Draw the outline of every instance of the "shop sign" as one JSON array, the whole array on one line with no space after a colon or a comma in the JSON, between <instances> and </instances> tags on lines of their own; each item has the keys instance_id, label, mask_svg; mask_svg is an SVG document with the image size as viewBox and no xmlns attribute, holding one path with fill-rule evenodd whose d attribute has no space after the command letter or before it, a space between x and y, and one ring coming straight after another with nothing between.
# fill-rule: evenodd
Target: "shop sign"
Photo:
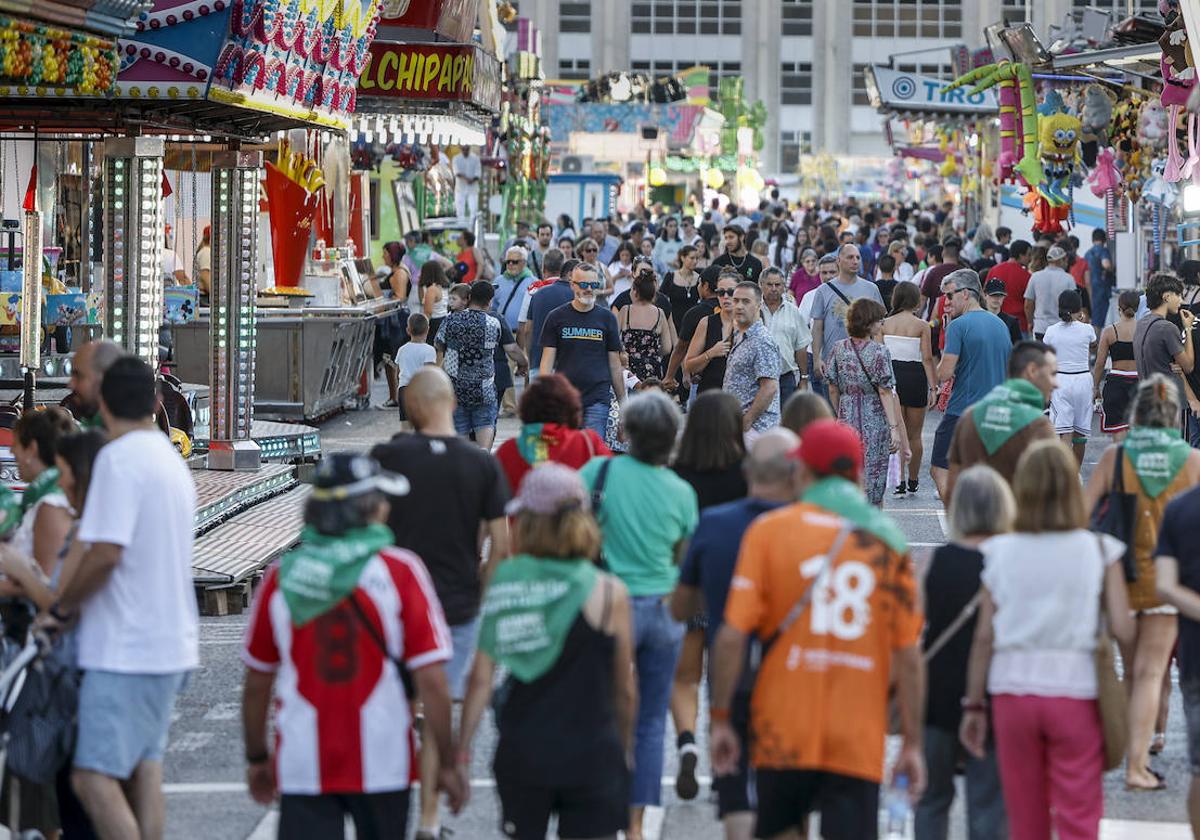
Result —
<instances>
[{"instance_id":1,"label":"shop sign","mask_svg":"<svg viewBox=\"0 0 1200 840\"><path fill-rule=\"evenodd\" d=\"M382 36L390 27L426 31L455 42L468 42L472 37L478 14L479 0L383 0L380 24Z\"/></svg>"},{"instance_id":2,"label":"shop sign","mask_svg":"<svg viewBox=\"0 0 1200 840\"><path fill-rule=\"evenodd\" d=\"M372 44L368 61L358 80L359 96L438 101L458 101L472 103L494 112L499 110L500 91L499 86L500 71L499 62L472 44L404 44L376 42Z\"/></svg>"},{"instance_id":3,"label":"shop sign","mask_svg":"<svg viewBox=\"0 0 1200 840\"><path fill-rule=\"evenodd\" d=\"M998 103L994 89L968 95L970 88L965 86L948 92L944 90L951 80L904 72L881 66L870 66L866 74L866 85L871 104L875 109L900 112L961 113L995 113L998 109Z\"/></svg>"}]
</instances>

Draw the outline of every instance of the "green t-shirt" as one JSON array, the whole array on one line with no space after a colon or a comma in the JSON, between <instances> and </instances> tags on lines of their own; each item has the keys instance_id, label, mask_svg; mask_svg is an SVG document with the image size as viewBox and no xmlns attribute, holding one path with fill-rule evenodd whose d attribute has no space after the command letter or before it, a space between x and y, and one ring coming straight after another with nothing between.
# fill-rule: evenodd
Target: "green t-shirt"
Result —
<instances>
[{"instance_id":1,"label":"green t-shirt","mask_svg":"<svg viewBox=\"0 0 1200 840\"><path fill-rule=\"evenodd\" d=\"M629 456L615 457L607 475L599 517L602 529L604 555L610 571L624 582L632 596L666 595L672 591L677 581L678 569L674 561L674 548L680 541L690 538L698 522L698 505L696 493L690 485L668 468L647 465ZM604 458L594 458L581 469L581 475L588 488L592 487Z\"/></svg>"}]
</instances>

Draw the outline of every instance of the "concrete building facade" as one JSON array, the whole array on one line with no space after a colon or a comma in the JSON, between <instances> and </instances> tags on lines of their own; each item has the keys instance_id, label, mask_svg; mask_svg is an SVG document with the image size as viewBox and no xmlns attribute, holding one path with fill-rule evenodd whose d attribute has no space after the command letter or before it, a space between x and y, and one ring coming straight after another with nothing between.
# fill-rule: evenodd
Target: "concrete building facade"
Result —
<instances>
[{"instance_id":1,"label":"concrete building facade","mask_svg":"<svg viewBox=\"0 0 1200 840\"><path fill-rule=\"evenodd\" d=\"M764 131L763 168L772 173L794 171L801 154L824 151L837 155L888 156L880 116L868 106L862 72L869 63L885 63L891 54L914 53L896 60L901 68L949 77L950 47L961 43L974 50L984 44L983 27L1003 19L1014 22L1030 19L1040 37L1072 10L1087 6L1110 8L1123 15L1130 9L1153 9L1157 0L590 0L520 0L519 13L532 19L543 31L543 62L547 78L586 79L615 71L629 70L665 76L699 63L709 66L713 93L721 75L742 75L748 97L764 101L770 116Z\"/></svg>"}]
</instances>

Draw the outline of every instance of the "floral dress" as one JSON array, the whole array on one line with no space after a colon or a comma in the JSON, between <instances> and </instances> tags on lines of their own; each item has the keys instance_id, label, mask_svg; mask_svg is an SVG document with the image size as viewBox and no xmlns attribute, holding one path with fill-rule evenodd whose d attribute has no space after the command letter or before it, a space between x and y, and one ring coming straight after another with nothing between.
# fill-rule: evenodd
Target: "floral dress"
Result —
<instances>
[{"instance_id":1,"label":"floral dress","mask_svg":"<svg viewBox=\"0 0 1200 840\"><path fill-rule=\"evenodd\" d=\"M630 371L641 381L652 378L661 380L664 374L662 348L662 343L659 331L660 324L663 317L661 310L655 307L657 317L654 326L648 329L629 327L632 306L622 308L620 318L622 343L628 356Z\"/></svg>"},{"instance_id":2,"label":"floral dress","mask_svg":"<svg viewBox=\"0 0 1200 840\"><path fill-rule=\"evenodd\" d=\"M869 340L848 338L835 343L827 365L827 380L839 390L838 419L856 430L862 439L864 448L864 489L872 504L881 505L886 489L891 438L888 420L877 387L889 392L894 386L894 377L889 350L882 345Z\"/></svg>"}]
</instances>

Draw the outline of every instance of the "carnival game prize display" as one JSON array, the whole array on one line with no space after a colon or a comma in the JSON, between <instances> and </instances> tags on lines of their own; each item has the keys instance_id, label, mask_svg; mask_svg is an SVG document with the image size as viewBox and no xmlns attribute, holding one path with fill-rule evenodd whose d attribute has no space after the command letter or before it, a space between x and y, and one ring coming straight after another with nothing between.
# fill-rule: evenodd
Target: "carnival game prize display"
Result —
<instances>
[{"instance_id":1,"label":"carnival game prize display","mask_svg":"<svg viewBox=\"0 0 1200 840\"><path fill-rule=\"evenodd\" d=\"M313 293L298 286L304 268L312 225L317 211L319 191L324 183L323 174L313 158L293 149L285 140L280 142L276 163L266 162L266 177L264 182L268 208L276 284L266 294L312 297Z\"/></svg>"}]
</instances>

